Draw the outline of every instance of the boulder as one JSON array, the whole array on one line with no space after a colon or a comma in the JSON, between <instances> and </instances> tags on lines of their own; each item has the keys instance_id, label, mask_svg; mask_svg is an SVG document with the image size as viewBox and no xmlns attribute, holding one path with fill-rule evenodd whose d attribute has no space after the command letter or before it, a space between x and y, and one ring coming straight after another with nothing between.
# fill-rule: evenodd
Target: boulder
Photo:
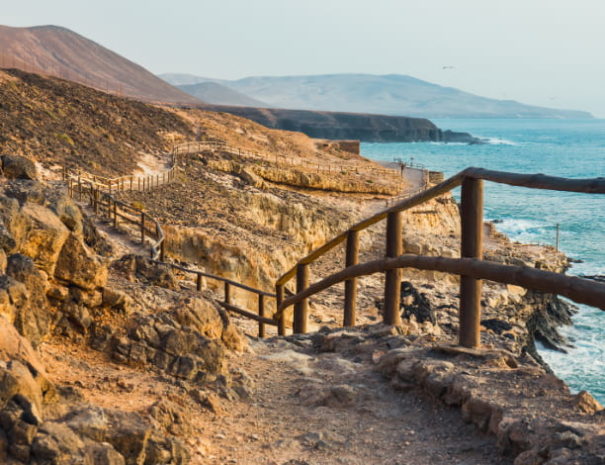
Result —
<instances>
[{"instance_id":1,"label":"boulder","mask_svg":"<svg viewBox=\"0 0 605 465\"><path fill-rule=\"evenodd\" d=\"M2 165L4 176L10 179L20 179L35 180L38 176L35 164L32 160L18 155L1 155Z\"/></svg>"},{"instance_id":2,"label":"boulder","mask_svg":"<svg viewBox=\"0 0 605 465\"><path fill-rule=\"evenodd\" d=\"M573 400L575 405L577 409L584 413L589 414L593 414L603 410L603 406L589 393L584 390L575 395Z\"/></svg>"},{"instance_id":3,"label":"boulder","mask_svg":"<svg viewBox=\"0 0 605 465\"><path fill-rule=\"evenodd\" d=\"M80 435L96 442L106 442L112 445L114 449L122 455L127 465L142 465L145 461L145 453L148 441L151 435L152 429L151 425L140 415L132 412L95 408L86 408L73 412L67 419L67 423L71 429Z\"/></svg>"},{"instance_id":4,"label":"boulder","mask_svg":"<svg viewBox=\"0 0 605 465\"><path fill-rule=\"evenodd\" d=\"M39 268L46 272L49 276L53 274L55 265L59 255L69 235L69 230L53 212L44 206L36 204L27 204L20 208L18 203L9 201L12 199L2 198L0 202L0 213L4 218L4 222L15 243L15 248L5 249L7 253L19 252L31 258Z\"/></svg>"},{"instance_id":5,"label":"boulder","mask_svg":"<svg viewBox=\"0 0 605 465\"><path fill-rule=\"evenodd\" d=\"M44 376L44 369L36 353L28 340L21 336L13 325L7 320L5 316L0 315L0 360L7 360L16 358L21 360L42 376Z\"/></svg>"},{"instance_id":6,"label":"boulder","mask_svg":"<svg viewBox=\"0 0 605 465\"><path fill-rule=\"evenodd\" d=\"M42 424L35 436L31 448L31 455L35 462L33 463L77 463L77 459L83 463L84 449L84 442L65 423L53 422L48 421Z\"/></svg>"},{"instance_id":7,"label":"boulder","mask_svg":"<svg viewBox=\"0 0 605 465\"><path fill-rule=\"evenodd\" d=\"M23 335L36 346L50 330L51 316L48 310L48 302L46 297L48 286L48 282L46 274L42 271L38 269L30 258L21 254L15 254L8 257L7 270L7 276L24 284L27 294L27 298L23 305L18 308L15 316L14 323L19 331Z\"/></svg>"},{"instance_id":8,"label":"boulder","mask_svg":"<svg viewBox=\"0 0 605 465\"><path fill-rule=\"evenodd\" d=\"M72 232L65 242L57 260L54 276L59 279L87 290L93 290L97 288L101 288L106 284L108 273L107 266L79 239Z\"/></svg>"}]
</instances>

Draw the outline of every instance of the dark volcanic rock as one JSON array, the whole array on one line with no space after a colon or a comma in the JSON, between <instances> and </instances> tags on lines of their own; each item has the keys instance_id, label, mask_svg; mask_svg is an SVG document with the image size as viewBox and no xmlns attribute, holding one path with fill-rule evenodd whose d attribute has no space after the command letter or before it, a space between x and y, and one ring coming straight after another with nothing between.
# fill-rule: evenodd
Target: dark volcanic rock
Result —
<instances>
[{"instance_id":1,"label":"dark volcanic rock","mask_svg":"<svg viewBox=\"0 0 605 465\"><path fill-rule=\"evenodd\" d=\"M429 301L424 294L419 293L413 285L410 282L404 281L401 284L401 298L402 318L409 319L413 314L418 323L423 323L428 321L435 325L436 319L435 314L431 306Z\"/></svg>"},{"instance_id":2,"label":"dark volcanic rock","mask_svg":"<svg viewBox=\"0 0 605 465\"><path fill-rule=\"evenodd\" d=\"M458 133L450 131L443 131L427 119L396 116L369 114L258 108L208 105L201 108L208 110L228 113L250 119L269 128L302 132L311 137L325 139L352 139L369 142L411 142L424 141L447 142L481 143L480 140L466 133Z\"/></svg>"}]
</instances>

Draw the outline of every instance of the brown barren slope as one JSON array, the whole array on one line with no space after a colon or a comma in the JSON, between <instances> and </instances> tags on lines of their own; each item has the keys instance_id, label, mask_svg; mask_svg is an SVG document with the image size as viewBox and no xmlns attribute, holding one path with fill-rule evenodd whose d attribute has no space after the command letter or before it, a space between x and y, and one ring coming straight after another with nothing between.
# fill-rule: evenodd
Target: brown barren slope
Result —
<instances>
[{"instance_id":1,"label":"brown barren slope","mask_svg":"<svg viewBox=\"0 0 605 465\"><path fill-rule=\"evenodd\" d=\"M55 26L42 26L27 28L16 28L0 25L0 68L17 68L59 77L101 89L148 101L194 104L200 101L163 81L142 67L98 44L70 30Z\"/></svg>"},{"instance_id":2,"label":"brown barren slope","mask_svg":"<svg viewBox=\"0 0 605 465\"><path fill-rule=\"evenodd\" d=\"M54 78L47 78L14 70L0 71L0 152L25 155L48 166L59 163L92 171L98 174L124 174L135 170L142 154L159 154L169 151L173 137L186 138L192 136L191 130L186 122L177 115L156 106L111 95L77 84Z\"/></svg>"}]
</instances>

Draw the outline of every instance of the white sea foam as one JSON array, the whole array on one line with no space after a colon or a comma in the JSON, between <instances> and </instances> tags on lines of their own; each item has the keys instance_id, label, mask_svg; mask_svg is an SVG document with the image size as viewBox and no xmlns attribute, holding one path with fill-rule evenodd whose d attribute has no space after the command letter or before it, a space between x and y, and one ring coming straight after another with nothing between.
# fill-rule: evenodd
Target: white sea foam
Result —
<instances>
[{"instance_id":1,"label":"white sea foam","mask_svg":"<svg viewBox=\"0 0 605 465\"><path fill-rule=\"evenodd\" d=\"M505 218L498 221L496 225L497 229L507 235L513 240L524 242L530 242L543 241L545 236L549 236L548 231L555 228L553 226L536 220Z\"/></svg>"},{"instance_id":2,"label":"white sea foam","mask_svg":"<svg viewBox=\"0 0 605 465\"><path fill-rule=\"evenodd\" d=\"M501 138L493 137L489 137L487 138L481 139L487 143L487 144L492 145L502 145L515 146L519 145L519 144L513 141Z\"/></svg>"}]
</instances>

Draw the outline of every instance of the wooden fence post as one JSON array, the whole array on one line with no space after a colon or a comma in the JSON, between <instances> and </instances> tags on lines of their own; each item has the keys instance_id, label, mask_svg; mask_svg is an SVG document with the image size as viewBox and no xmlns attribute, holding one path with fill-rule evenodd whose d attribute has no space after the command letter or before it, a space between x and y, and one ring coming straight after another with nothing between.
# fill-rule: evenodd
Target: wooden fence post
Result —
<instances>
[{"instance_id":1,"label":"wooden fence post","mask_svg":"<svg viewBox=\"0 0 605 465\"><path fill-rule=\"evenodd\" d=\"M397 268L386 272L385 281L384 304L383 322L388 325L401 325L400 305L401 269ZM386 257L396 257L402 254L402 216L401 212L393 212L388 214L387 219L386 248Z\"/></svg>"},{"instance_id":2,"label":"wooden fence post","mask_svg":"<svg viewBox=\"0 0 605 465\"><path fill-rule=\"evenodd\" d=\"M483 180L471 178L465 178L462 183L461 202L461 257L483 259ZM459 344L465 347L479 347L480 341L481 295L482 281L468 276L461 276L460 283L459 338Z\"/></svg>"},{"instance_id":3,"label":"wooden fence post","mask_svg":"<svg viewBox=\"0 0 605 465\"><path fill-rule=\"evenodd\" d=\"M345 282L344 320L342 325L346 327L355 325L356 321L357 293L357 277L346 281ZM348 267L358 264L359 250L359 232L354 230L348 231L346 246L346 251L345 266Z\"/></svg>"},{"instance_id":4,"label":"wooden fence post","mask_svg":"<svg viewBox=\"0 0 605 465\"><path fill-rule=\"evenodd\" d=\"M265 316L264 299L265 296L262 294L258 294L258 314L261 318ZM259 320L258 333L259 338L264 338L265 336L265 324Z\"/></svg>"},{"instance_id":5,"label":"wooden fence post","mask_svg":"<svg viewBox=\"0 0 605 465\"><path fill-rule=\"evenodd\" d=\"M117 203L114 199L113 206L113 212L114 220L113 225L114 223L114 228L117 228L118 224L118 208Z\"/></svg>"},{"instance_id":6,"label":"wooden fence post","mask_svg":"<svg viewBox=\"0 0 605 465\"><path fill-rule=\"evenodd\" d=\"M141 232L141 242L144 246L145 242L145 213L143 212L141 212L140 226Z\"/></svg>"},{"instance_id":7,"label":"wooden fence post","mask_svg":"<svg viewBox=\"0 0 605 465\"><path fill-rule=\"evenodd\" d=\"M279 311L279 308L284 299L284 285L276 285L276 311ZM281 316L278 320L278 336L285 336L286 332L285 317L283 312Z\"/></svg>"},{"instance_id":8,"label":"wooden fence post","mask_svg":"<svg viewBox=\"0 0 605 465\"><path fill-rule=\"evenodd\" d=\"M230 283L226 282L224 284L224 302L228 304L231 304L231 288Z\"/></svg>"},{"instance_id":9,"label":"wooden fence post","mask_svg":"<svg viewBox=\"0 0 605 465\"><path fill-rule=\"evenodd\" d=\"M293 327L293 332L296 334L303 334L307 332L308 308L308 299L304 299L295 305ZM307 264L298 264L296 272L296 292L299 293L305 290L309 284L309 272Z\"/></svg>"},{"instance_id":10,"label":"wooden fence post","mask_svg":"<svg viewBox=\"0 0 605 465\"><path fill-rule=\"evenodd\" d=\"M196 281L196 290L199 292L203 291L202 290L202 286L203 282L202 280L203 278L201 274L197 274Z\"/></svg>"}]
</instances>

